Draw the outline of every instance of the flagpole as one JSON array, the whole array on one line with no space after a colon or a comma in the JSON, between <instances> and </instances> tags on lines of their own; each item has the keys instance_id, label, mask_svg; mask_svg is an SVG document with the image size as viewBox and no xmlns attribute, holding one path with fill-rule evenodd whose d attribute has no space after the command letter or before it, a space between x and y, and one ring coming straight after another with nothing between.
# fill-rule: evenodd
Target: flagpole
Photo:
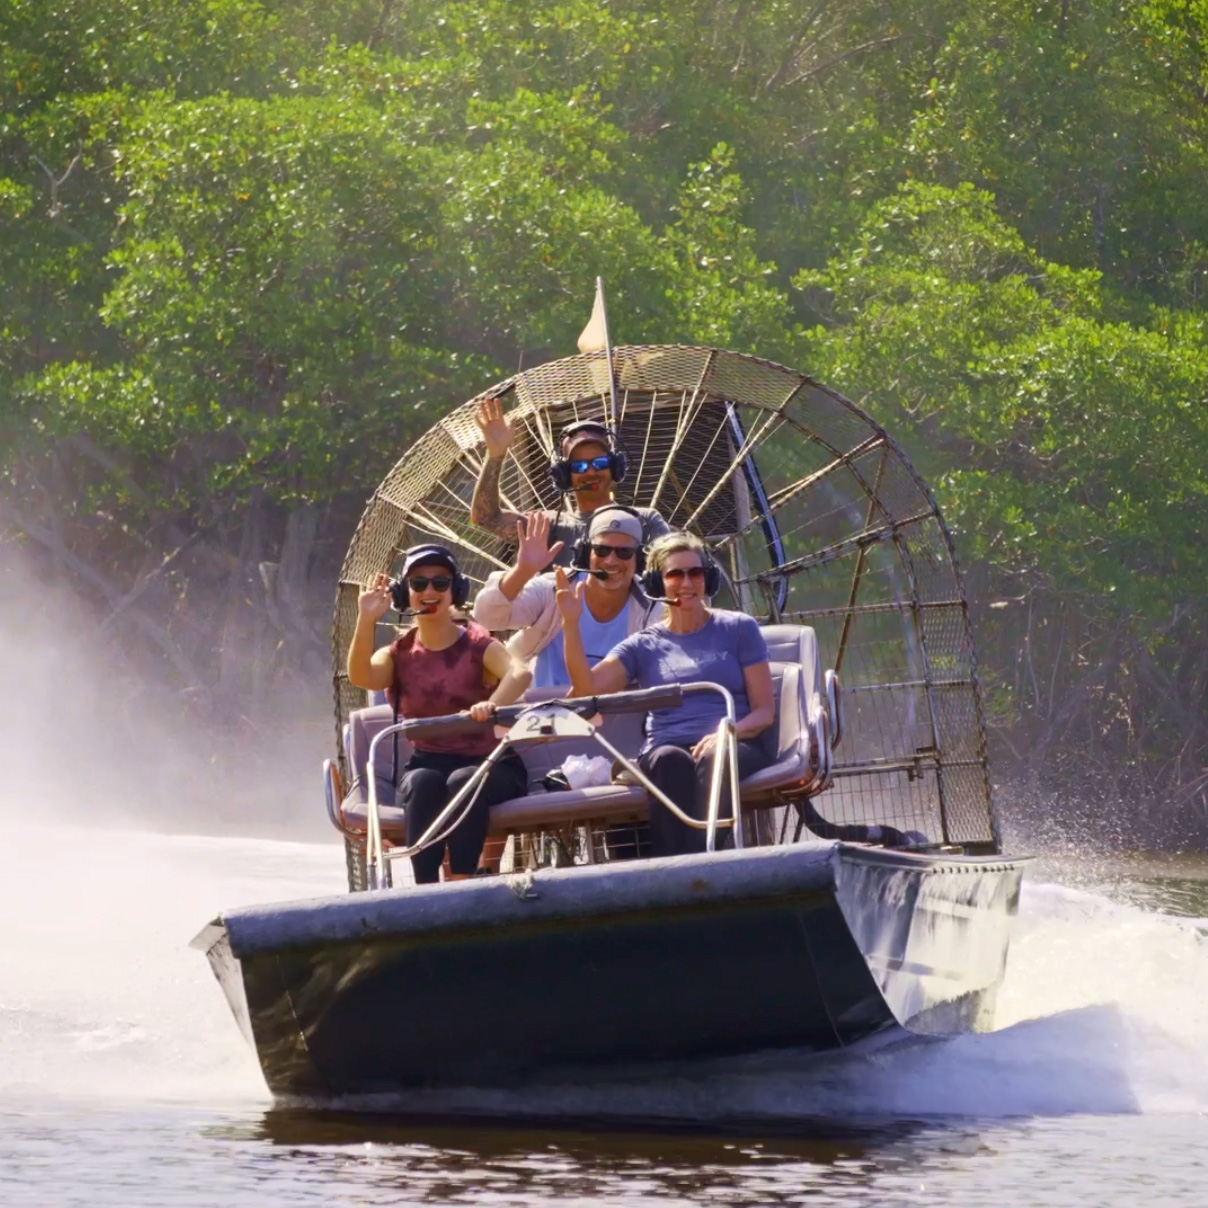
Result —
<instances>
[{"instance_id":1,"label":"flagpole","mask_svg":"<svg viewBox=\"0 0 1208 1208\"><path fill-rule=\"evenodd\" d=\"M584 355L604 350L607 360L609 387L609 420L608 425L615 435L618 431L619 417L616 380L612 355L611 337L608 329L603 278L597 277L591 316L578 341L579 351Z\"/></svg>"},{"instance_id":2,"label":"flagpole","mask_svg":"<svg viewBox=\"0 0 1208 1208\"><path fill-rule=\"evenodd\" d=\"M619 431L618 416L617 393L610 335L608 325L603 281L603 277L597 277L596 285L597 297L599 301L603 326L605 349L608 369L610 398L610 426L615 438Z\"/></svg>"}]
</instances>

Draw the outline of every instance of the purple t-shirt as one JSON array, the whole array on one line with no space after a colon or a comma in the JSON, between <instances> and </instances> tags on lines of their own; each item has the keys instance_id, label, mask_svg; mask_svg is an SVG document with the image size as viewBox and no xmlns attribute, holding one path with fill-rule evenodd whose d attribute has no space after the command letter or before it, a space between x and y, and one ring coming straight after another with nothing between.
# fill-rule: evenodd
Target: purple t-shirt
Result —
<instances>
[{"instance_id":1,"label":"purple t-shirt","mask_svg":"<svg viewBox=\"0 0 1208 1208\"><path fill-rule=\"evenodd\" d=\"M643 689L673 683L714 682L728 689L734 698L737 719L750 712L743 671L748 667L769 660L765 639L756 621L745 614L726 610L713 610L703 627L690 634L674 634L662 624L647 628L625 639L609 652L624 668L629 680ZM691 745L715 729L725 714L724 700L718 693L704 692L686 695L680 707L650 711L645 750L663 744Z\"/></svg>"}]
</instances>

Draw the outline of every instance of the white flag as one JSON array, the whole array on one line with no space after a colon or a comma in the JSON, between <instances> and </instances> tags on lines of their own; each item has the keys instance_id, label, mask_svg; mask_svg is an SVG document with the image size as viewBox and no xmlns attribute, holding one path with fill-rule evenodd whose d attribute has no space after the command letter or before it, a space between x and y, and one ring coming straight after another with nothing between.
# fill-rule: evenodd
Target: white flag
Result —
<instances>
[{"instance_id":1,"label":"white flag","mask_svg":"<svg viewBox=\"0 0 1208 1208\"><path fill-rule=\"evenodd\" d=\"M581 354L605 350L608 345L607 319L605 308L603 280L597 277L596 290L591 316L588 323L578 338L578 347Z\"/></svg>"}]
</instances>

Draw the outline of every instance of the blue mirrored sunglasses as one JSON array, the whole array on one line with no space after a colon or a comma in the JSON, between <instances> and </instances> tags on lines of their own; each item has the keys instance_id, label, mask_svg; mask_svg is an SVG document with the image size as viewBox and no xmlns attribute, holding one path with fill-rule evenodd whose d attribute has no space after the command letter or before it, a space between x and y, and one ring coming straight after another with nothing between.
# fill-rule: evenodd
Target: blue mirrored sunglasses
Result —
<instances>
[{"instance_id":1,"label":"blue mirrored sunglasses","mask_svg":"<svg viewBox=\"0 0 1208 1208\"><path fill-rule=\"evenodd\" d=\"M602 455L586 460L578 459L569 461L568 464L571 472L575 474L583 474L590 470L601 471L608 470L611 465L611 455Z\"/></svg>"}]
</instances>

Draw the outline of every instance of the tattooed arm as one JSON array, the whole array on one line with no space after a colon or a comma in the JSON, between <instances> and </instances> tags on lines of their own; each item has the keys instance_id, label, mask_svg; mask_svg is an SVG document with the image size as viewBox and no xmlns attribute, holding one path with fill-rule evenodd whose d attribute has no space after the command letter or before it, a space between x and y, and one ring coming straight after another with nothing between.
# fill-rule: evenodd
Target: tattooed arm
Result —
<instances>
[{"instance_id":1,"label":"tattooed arm","mask_svg":"<svg viewBox=\"0 0 1208 1208\"><path fill-rule=\"evenodd\" d=\"M515 541L517 535L516 524L523 517L515 512L502 508L499 493L499 480L504 459L488 456L477 481L472 498L470 513L471 520L476 526L487 530L509 541Z\"/></svg>"},{"instance_id":2,"label":"tattooed arm","mask_svg":"<svg viewBox=\"0 0 1208 1208\"><path fill-rule=\"evenodd\" d=\"M503 416L502 403L497 399L486 399L478 405L474 418L482 434L488 453L475 486L471 502L470 515L472 523L507 540L516 540L516 523L522 518L520 514L501 508L499 481L504 461L512 439L512 426Z\"/></svg>"}]
</instances>

